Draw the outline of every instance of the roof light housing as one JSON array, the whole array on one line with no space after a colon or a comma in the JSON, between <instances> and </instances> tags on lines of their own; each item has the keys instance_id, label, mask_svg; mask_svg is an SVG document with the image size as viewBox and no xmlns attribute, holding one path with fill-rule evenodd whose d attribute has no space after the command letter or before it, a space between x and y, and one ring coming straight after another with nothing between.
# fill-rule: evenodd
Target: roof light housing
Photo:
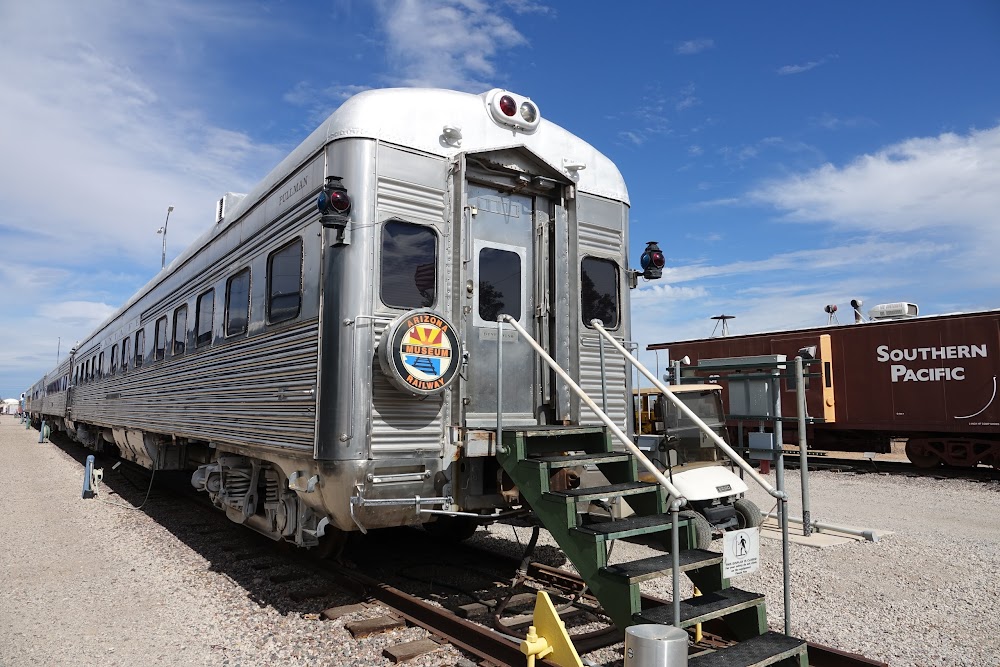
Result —
<instances>
[{"instance_id":1,"label":"roof light housing","mask_svg":"<svg viewBox=\"0 0 1000 667\"><path fill-rule=\"evenodd\" d=\"M485 94L485 99L491 116L495 122L502 126L507 127L526 133L534 132L540 121L540 113L536 104L529 98L501 89L494 89Z\"/></svg>"}]
</instances>

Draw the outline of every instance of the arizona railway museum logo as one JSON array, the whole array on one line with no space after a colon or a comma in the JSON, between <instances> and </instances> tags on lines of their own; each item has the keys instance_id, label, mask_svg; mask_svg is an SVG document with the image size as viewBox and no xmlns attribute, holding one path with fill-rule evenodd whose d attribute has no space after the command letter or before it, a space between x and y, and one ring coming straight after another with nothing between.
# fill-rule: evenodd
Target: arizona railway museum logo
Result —
<instances>
[{"instance_id":1,"label":"arizona railway museum logo","mask_svg":"<svg viewBox=\"0 0 1000 667\"><path fill-rule=\"evenodd\" d=\"M430 310L416 310L403 315L388 326L379 345L379 358L383 371L394 385L404 391L420 395L428 395L442 392L458 375L461 344L451 323L442 316Z\"/></svg>"}]
</instances>

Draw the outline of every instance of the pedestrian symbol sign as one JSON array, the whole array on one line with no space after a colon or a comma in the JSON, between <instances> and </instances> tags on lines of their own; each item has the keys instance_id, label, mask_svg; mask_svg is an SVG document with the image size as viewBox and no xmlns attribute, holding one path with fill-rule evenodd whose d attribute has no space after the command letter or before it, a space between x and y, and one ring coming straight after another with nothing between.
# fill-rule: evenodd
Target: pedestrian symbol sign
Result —
<instances>
[{"instance_id":1,"label":"pedestrian symbol sign","mask_svg":"<svg viewBox=\"0 0 1000 667\"><path fill-rule=\"evenodd\" d=\"M757 571L759 566L759 532L755 529L746 529L724 533L723 544L723 577L728 578L751 573Z\"/></svg>"}]
</instances>

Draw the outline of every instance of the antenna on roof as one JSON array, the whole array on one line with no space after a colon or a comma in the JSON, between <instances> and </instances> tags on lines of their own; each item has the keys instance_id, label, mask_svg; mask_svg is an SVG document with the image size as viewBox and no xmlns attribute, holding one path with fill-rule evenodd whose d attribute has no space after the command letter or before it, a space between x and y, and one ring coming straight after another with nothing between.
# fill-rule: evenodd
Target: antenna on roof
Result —
<instances>
[{"instance_id":1,"label":"antenna on roof","mask_svg":"<svg viewBox=\"0 0 1000 667\"><path fill-rule=\"evenodd\" d=\"M716 331L721 327L720 337L725 337L729 335L729 331L728 320L735 319L735 316L720 314L721 315L710 318L717 321L710 338L715 337Z\"/></svg>"}]
</instances>

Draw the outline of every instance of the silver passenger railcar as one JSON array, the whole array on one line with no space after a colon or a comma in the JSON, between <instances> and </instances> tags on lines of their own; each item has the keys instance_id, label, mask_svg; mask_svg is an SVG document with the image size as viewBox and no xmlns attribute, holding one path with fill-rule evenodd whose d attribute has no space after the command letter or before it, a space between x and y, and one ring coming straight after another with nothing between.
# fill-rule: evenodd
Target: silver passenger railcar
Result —
<instances>
[{"instance_id":1,"label":"silver passenger railcar","mask_svg":"<svg viewBox=\"0 0 1000 667\"><path fill-rule=\"evenodd\" d=\"M629 340L629 289L638 274L627 266L629 200L622 177L611 161L581 139L542 118L532 100L502 89L476 95L443 90L391 89L365 92L348 100L246 196L228 195L220 200L216 224L75 348L71 356L28 391L27 411L91 448L116 447L123 457L155 470L192 469L192 481L233 519L271 537L313 547L323 535L461 517L460 532L470 526L469 513L488 517L517 503L494 457L498 399L497 345L503 345L502 409L504 426L597 425L599 420L535 355L509 324L497 325L500 313L512 315L587 392L602 396L599 337L588 323L596 317L620 340ZM605 369L607 412L628 431L630 383L624 360L608 358Z\"/></svg>"}]
</instances>

